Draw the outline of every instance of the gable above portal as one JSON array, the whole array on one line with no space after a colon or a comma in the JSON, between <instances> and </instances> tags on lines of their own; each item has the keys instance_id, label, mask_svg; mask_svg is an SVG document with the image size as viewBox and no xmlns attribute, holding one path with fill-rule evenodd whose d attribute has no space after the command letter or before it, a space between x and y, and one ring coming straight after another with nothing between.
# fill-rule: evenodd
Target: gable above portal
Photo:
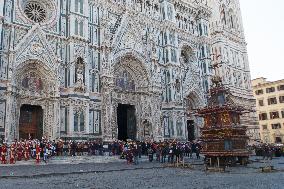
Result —
<instances>
[{"instance_id":1,"label":"gable above portal","mask_svg":"<svg viewBox=\"0 0 284 189\"><path fill-rule=\"evenodd\" d=\"M36 24L19 43L15 48L14 51L14 68L18 68L21 64L29 60L38 60L42 62L50 69L56 72L58 67L59 66L57 57L50 46L50 45L46 38L46 35L42 29L41 29L39 24Z\"/></svg>"},{"instance_id":2,"label":"gable above portal","mask_svg":"<svg viewBox=\"0 0 284 189\"><path fill-rule=\"evenodd\" d=\"M121 25L114 37L112 46L113 46L115 50L113 51L116 53L124 49L131 49L138 52L142 54L144 54L143 52L145 48L142 40L143 36L143 30L141 26L138 22L134 22L136 20L127 13L123 15L123 18L121 22Z\"/></svg>"}]
</instances>

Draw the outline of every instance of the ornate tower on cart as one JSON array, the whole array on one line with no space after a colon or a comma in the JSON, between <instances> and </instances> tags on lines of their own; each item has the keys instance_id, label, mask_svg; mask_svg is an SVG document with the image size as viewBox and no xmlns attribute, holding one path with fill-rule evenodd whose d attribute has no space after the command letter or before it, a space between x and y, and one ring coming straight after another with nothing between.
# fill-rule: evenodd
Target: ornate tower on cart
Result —
<instances>
[{"instance_id":1,"label":"ornate tower on cart","mask_svg":"<svg viewBox=\"0 0 284 189\"><path fill-rule=\"evenodd\" d=\"M207 161L207 165L216 166L233 165L238 162L243 165L247 163L249 156L249 152L246 148L248 139L249 138L246 134L247 128L246 126L242 126L240 122L240 116L248 111L234 103L233 95L231 95L230 90L225 87L222 82L220 76L213 76L212 81L213 85L210 91L210 96L208 100L208 104L205 108L198 110L198 115L204 118L205 125L201 130L201 139L203 142L203 147L201 153L205 155ZM213 65L214 69L218 67L218 65Z\"/></svg>"}]
</instances>

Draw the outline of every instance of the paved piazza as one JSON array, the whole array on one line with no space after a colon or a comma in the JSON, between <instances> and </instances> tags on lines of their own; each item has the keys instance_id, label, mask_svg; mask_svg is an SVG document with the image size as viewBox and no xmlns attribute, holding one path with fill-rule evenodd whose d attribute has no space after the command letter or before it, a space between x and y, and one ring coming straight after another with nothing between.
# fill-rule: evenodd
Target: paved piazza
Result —
<instances>
[{"instance_id":1,"label":"paved piazza","mask_svg":"<svg viewBox=\"0 0 284 189\"><path fill-rule=\"evenodd\" d=\"M242 167L229 168L225 173L204 172L202 162L195 160L190 160L193 165L193 169L187 169L169 168L159 163L148 163L144 157L138 166L131 165L127 165L125 161L119 160L115 157L78 157L74 158L65 158L51 160L48 164L34 165L34 162L29 162L25 164L17 164L13 166L0 166L0 188L7 189L11 188L15 189L20 188L108 188L194 188L214 189L216 188L233 189L274 189L283 188L284 182L284 158L277 158L270 162L261 161L255 162L244 168ZM277 171L270 173L261 173L259 168L266 165L273 165Z\"/></svg>"}]
</instances>

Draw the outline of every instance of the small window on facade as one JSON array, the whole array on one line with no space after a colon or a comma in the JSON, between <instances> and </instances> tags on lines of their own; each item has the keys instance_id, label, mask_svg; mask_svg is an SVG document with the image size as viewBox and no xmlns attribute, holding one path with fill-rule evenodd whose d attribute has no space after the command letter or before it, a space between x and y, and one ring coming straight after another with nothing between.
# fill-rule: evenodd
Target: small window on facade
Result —
<instances>
[{"instance_id":1,"label":"small window on facade","mask_svg":"<svg viewBox=\"0 0 284 189\"><path fill-rule=\"evenodd\" d=\"M284 89L284 85L280 85L276 88L278 88L278 91L283 91Z\"/></svg>"},{"instance_id":2,"label":"small window on facade","mask_svg":"<svg viewBox=\"0 0 284 189\"><path fill-rule=\"evenodd\" d=\"M263 100L259 100L259 106L264 106L264 101Z\"/></svg>"},{"instance_id":3,"label":"small window on facade","mask_svg":"<svg viewBox=\"0 0 284 189\"><path fill-rule=\"evenodd\" d=\"M272 126L272 129L281 129L281 124L279 123L275 124L270 125Z\"/></svg>"},{"instance_id":4,"label":"small window on facade","mask_svg":"<svg viewBox=\"0 0 284 189\"><path fill-rule=\"evenodd\" d=\"M271 93L275 92L275 88L273 87L269 87L271 88L266 88L266 93Z\"/></svg>"},{"instance_id":5,"label":"small window on facade","mask_svg":"<svg viewBox=\"0 0 284 189\"><path fill-rule=\"evenodd\" d=\"M280 96L279 98L279 102L282 103L284 103L284 96Z\"/></svg>"},{"instance_id":6,"label":"small window on facade","mask_svg":"<svg viewBox=\"0 0 284 189\"><path fill-rule=\"evenodd\" d=\"M262 129L265 130L267 130L267 125L262 125Z\"/></svg>"},{"instance_id":7,"label":"small window on facade","mask_svg":"<svg viewBox=\"0 0 284 189\"><path fill-rule=\"evenodd\" d=\"M258 89L255 93L257 94L255 95L259 95L263 94L263 90L261 89L259 91Z\"/></svg>"},{"instance_id":8,"label":"small window on facade","mask_svg":"<svg viewBox=\"0 0 284 189\"><path fill-rule=\"evenodd\" d=\"M276 97L272 97L274 98L269 98L268 101L268 105L270 105L277 104L277 100Z\"/></svg>"},{"instance_id":9,"label":"small window on facade","mask_svg":"<svg viewBox=\"0 0 284 189\"><path fill-rule=\"evenodd\" d=\"M268 113L262 113L260 114L259 115L259 120L267 120L268 119L267 114Z\"/></svg>"},{"instance_id":10,"label":"small window on facade","mask_svg":"<svg viewBox=\"0 0 284 189\"><path fill-rule=\"evenodd\" d=\"M282 117L283 119L284 117L284 110L281 111Z\"/></svg>"},{"instance_id":11,"label":"small window on facade","mask_svg":"<svg viewBox=\"0 0 284 189\"><path fill-rule=\"evenodd\" d=\"M273 112L270 112L270 119L278 119L279 117L279 112L277 111Z\"/></svg>"},{"instance_id":12,"label":"small window on facade","mask_svg":"<svg viewBox=\"0 0 284 189\"><path fill-rule=\"evenodd\" d=\"M282 144L282 140L281 137L275 137L275 143Z\"/></svg>"}]
</instances>

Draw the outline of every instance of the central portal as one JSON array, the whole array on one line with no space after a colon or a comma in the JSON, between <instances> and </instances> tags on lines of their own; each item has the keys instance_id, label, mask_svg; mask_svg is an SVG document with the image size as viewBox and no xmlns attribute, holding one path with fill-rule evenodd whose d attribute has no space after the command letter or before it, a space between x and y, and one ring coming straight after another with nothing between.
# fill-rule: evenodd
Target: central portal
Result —
<instances>
[{"instance_id":1,"label":"central portal","mask_svg":"<svg viewBox=\"0 0 284 189\"><path fill-rule=\"evenodd\" d=\"M188 141L192 141L195 140L195 132L194 121L192 120L187 120L187 125L188 137Z\"/></svg>"},{"instance_id":2,"label":"central portal","mask_svg":"<svg viewBox=\"0 0 284 189\"><path fill-rule=\"evenodd\" d=\"M20 110L19 130L19 135L20 139L41 139L43 135L43 108L42 110L41 106L23 105Z\"/></svg>"},{"instance_id":3,"label":"central portal","mask_svg":"<svg viewBox=\"0 0 284 189\"><path fill-rule=\"evenodd\" d=\"M117 114L118 132L118 140L128 140L126 139L136 140L137 129L136 128L136 123L135 106L126 104L119 104L117 110Z\"/></svg>"}]
</instances>

